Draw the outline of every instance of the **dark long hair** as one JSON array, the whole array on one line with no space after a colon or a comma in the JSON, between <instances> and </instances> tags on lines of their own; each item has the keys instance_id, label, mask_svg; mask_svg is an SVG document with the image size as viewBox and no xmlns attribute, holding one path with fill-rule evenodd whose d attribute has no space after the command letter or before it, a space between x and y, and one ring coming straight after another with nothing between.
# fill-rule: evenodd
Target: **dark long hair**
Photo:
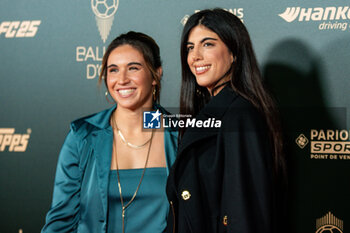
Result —
<instances>
[{"instance_id":1,"label":"dark long hair","mask_svg":"<svg viewBox=\"0 0 350 233\"><path fill-rule=\"evenodd\" d=\"M265 88L252 45L248 31L240 19L231 13L222 9L216 8L214 9L208 9L197 12L190 17L184 27L181 42L181 53L182 79L180 99L180 113L195 116L204 106L210 99L210 94L205 87L201 87L196 83L196 79L189 67L187 61L188 52L187 47L188 38L189 34L194 27L201 24L217 34L235 58L235 62L231 66L231 78L229 84L234 91L251 102L265 117L269 129L271 140L273 143L275 168L284 172L285 168L282 149L282 139L279 120L278 121L277 112L273 99ZM181 138L186 129L180 129L180 136Z\"/></svg>"},{"instance_id":2,"label":"dark long hair","mask_svg":"<svg viewBox=\"0 0 350 233\"><path fill-rule=\"evenodd\" d=\"M159 102L160 93L161 85L161 75L156 71L161 67L161 63L160 52L159 47L152 37L140 32L129 31L128 33L122 34L113 40L109 45L103 57L102 62L101 72L99 76L99 83L101 83L103 79L107 87L107 62L110 55L113 50L120 46L125 45L129 45L138 50L142 54L145 61L147 67L150 71L152 75L152 78L156 81L154 101Z\"/></svg>"}]
</instances>

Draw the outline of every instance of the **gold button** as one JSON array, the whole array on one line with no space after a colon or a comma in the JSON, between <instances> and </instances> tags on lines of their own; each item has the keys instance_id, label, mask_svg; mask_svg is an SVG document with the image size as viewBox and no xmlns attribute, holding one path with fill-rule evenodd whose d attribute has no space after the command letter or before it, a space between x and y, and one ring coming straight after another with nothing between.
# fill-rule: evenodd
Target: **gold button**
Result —
<instances>
[{"instance_id":1,"label":"gold button","mask_svg":"<svg viewBox=\"0 0 350 233\"><path fill-rule=\"evenodd\" d=\"M228 225L227 215L226 214L223 218L223 225L226 226Z\"/></svg>"},{"instance_id":2,"label":"gold button","mask_svg":"<svg viewBox=\"0 0 350 233\"><path fill-rule=\"evenodd\" d=\"M184 191L183 190L181 195L183 199L183 200L187 200L190 199L191 195L189 191L185 190Z\"/></svg>"}]
</instances>

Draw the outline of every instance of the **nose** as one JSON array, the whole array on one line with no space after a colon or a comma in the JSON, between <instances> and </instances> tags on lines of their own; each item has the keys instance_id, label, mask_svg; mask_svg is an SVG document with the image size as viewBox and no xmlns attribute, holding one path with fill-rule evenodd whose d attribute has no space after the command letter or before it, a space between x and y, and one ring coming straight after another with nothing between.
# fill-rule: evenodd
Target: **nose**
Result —
<instances>
[{"instance_id":1,"label":"nose","mask_svg":"<svg viewBox=\"0 0 350 233\"><path fill-rule=\"evenodd\" d=\"M119 85L124 85L130 82L130 80L127 73L127 70L123 70L121 73L120 71L117 81Z\"/></svg>"},{"instance_id":2,"label":"nose","mask_svg":"<svg viewBox=\"0 0 350 233\"><path fill-rule=\"evenodd\" d=\"M189 56L192 62L198 61L202 59L203 59L203 58L200 48L197 47L199 46L196 46L190 51Z\"/></svg>"}]
</instances>

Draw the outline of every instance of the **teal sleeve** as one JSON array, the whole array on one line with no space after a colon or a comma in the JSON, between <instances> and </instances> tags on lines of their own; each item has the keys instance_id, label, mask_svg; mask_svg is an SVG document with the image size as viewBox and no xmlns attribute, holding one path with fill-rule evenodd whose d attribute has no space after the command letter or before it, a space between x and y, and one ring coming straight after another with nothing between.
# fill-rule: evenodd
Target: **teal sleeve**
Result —
<instances>
[{"instance_id":1,"label":"teal sleeve","mask_svg":"<svg viewBox=\"0 0 350 233\"><path fill-rule=\"evenodd\" d=\"M54 186L53 198L51 207L46 217L46 222L42 230L42 233L65 232L76 232L79 220L80 198L81 172L80 174L79 164L78 141L72 130L71 130L68 135L61 150L58 161Z\"/></svg>"},{"instance_id":2,"label":"teal sleeve","mask_svg":"<svg viewBox=\"0 0 350 233\"><path fill-rule=\"evenodd\" d=\"M169 175L169 171L174 162L176 158L177 152L177 145L178 135L178 131L174 130L165 130L164 133L165 150L167 167L167 175Z\"/></svg>"}]
</instances>

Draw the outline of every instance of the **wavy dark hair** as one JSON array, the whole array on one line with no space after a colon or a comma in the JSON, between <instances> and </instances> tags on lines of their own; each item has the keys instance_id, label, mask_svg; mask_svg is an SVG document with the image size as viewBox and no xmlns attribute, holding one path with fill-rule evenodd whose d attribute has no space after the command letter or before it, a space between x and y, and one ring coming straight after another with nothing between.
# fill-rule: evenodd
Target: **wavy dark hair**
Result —
<instances>
[{"instance_id":1,"label":"wavy dark hair","mask_svg":"<svg viewBox=\"0 0 350 233\"><path fill-rule=\"evenodd\" d=\"M218 8L213 9L208 9L200 11L190 16L183 29L181 43L181 49L182 81L180 99L180 113L188 115L196 116L206 103L210 100L211 96L207 89L198 85L195 77L192 73L187 62L188 52L187 45L189 34L194 27L201 25L216 33L235 58L229 73L227 74L231 76L229 84L234 91L252 103L265 117L269 130L274 149L274 160L276 169L285 171L285 167L282 149L282 140L281 129L276 108L273 100L264 85L261 73L259 69L248 31L240 19L233 14L225 10ZM180 129L180 138L183 136L185 129Z\"/></svg>"},{"instance_id":2,"label":"wavy dark hair","mask_svg":"<svg viewBox=\"0 0 350 233\"><path fill-rule=\"evenodd\" d=\"M159 47L153 38L143 33L139 32L129 31L128 33L122 34L114 39L109 45L103 57L101 71L99 77L99 83L100 85L103 79L105 84L107 88L107 62L110 55L113 50L120 46L125 45L129 45L141 52L143 56L146 63L147 67L150 71L152 75L152 78L156 81L154 101L159 103L161 84L161 76L157 71L161 66L162 64L160 56L160 52Z\"/></svg>"}]
</instances>

